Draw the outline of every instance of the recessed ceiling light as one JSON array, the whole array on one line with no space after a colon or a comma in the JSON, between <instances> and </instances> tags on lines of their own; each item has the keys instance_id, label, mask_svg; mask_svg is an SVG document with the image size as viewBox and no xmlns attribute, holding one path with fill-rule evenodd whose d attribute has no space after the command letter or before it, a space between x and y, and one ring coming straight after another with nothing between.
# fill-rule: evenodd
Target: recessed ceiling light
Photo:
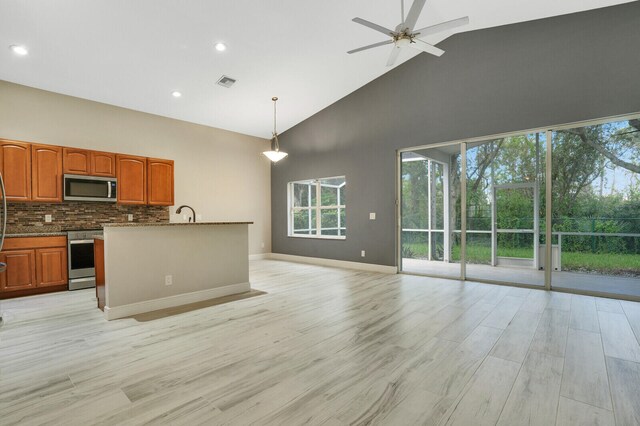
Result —
<instances>
[{"instance_id":1,"label":"recessed ceiling light","mask_svg":"<svg viewBox=\"0 0 640 426\"><path fill-rule=\"evenodd\" d=\"M220 42L219 42L215 44L215 49L220 52L225 51L227 47L226 46L224 43Z\"/></svg>"},{"instance_id":2,"label":"recessed ceiling light","mask_svg":"<svg viewBox=\"0 0 640 426\"><path fill-rule=\"evenodd\" d=\"M10 48L15 54L20 56L24 56L28 54L28 51L26 47L25 46L17 45L11 45Z\"/></svg>"},{"instance_id":3,"label":"recessed ceiling light","mask_svg":"<svg viewBox=\"0 0 640 426\"><path fill-rule=\"evenodd\" d=\"M172 96L176 98L180 98L182 95L182 93L178 91L173 91L172 94Z\"/></svg>"}]
</instances>

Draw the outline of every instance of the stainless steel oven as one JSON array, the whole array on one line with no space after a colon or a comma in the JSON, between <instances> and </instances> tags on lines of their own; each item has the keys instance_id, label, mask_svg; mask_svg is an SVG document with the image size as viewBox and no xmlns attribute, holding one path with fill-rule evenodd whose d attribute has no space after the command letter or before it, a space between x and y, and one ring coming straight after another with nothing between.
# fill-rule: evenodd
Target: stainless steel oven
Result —
<instances>
[{"instance_id":1,"label":"stainless steel oven","mask_svg":"<svg viewBox=\"0 0 640 426\"><path fill-rule=\"evenodd\" d=\"M64 200L73 201L91 201L116 202L117 198L117 179L113 178L64 174Z\"/></svg>"},{"instance_id":2,"label":"stainless steel oven","mask_svg":"<svg viewBox=\"0 0 640 426\"><path fill-rule=\"evenodd\" d=\"M69 290L74 290L95 287L94 245L94 236L103 234L103 230L85 230L81 231L68 231L68 246Z\"/></svg>"}]
</instances>

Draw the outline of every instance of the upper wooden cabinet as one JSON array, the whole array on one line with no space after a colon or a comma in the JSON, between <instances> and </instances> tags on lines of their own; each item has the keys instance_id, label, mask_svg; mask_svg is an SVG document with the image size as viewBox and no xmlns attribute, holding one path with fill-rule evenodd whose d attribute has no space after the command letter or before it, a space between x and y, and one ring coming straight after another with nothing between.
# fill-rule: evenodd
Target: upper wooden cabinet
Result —
<instances>
[{"instance_id":1,"label":"upper wooden cabinet","mask_svg":"<svg viewBox=\"0 0 640 426\"><path fill-rule=\"evenodd\" d=\"M62 202L63 196L63 184L62 179L63 169L62 162L63 152L62 148L56 146L31 144L32 172L32 201L45 202Z\"/></svg>"},{"instance_id":2,"label":"upper wooden cabinet","mask_svg":"<svg viewBox=\"0 0 640 426\"><path fill-rule=\"evenodd\" d=\"M116 154L104 152L90 151L90 174L94 176L115 177L116 175Z\"/></svg>"},{"instance_id":3,"label":"upper wooden cabinet","mask_svg":"<svg viewBox=\"0 0 640 426\"><path fill-rule=\"evenodd\" d=\"M147 201L149 205L169 206L174 205L174 162L171 160L148 158L147 161L148 197Z\"/></svg>"},{"instance_id":4,"label":"upper wooden cabinet","mask_svg":"<svg viewBox=\"0 0 640 426\"><path fill-rule=\"evenodd\" d=\"M7 200L12 201L31 201L31 153L30 144L0 139L0 171L4 179Z\"/></svg>"},{"instance_id":5,"label":"upper wooden cabinet","mask_svg":"<svg viewBox=\"0 0 640 426\"><path fill-rule=\"evenodd\" d=\"M63 169L65 174L87 175L109 177L116 177L116 154L112 153L94 151L70 148L64 148L63 153Z\"/></svg>"},{"instance_id":6,"label":"upper wooden cabinet","mask_svg":"<svg viewBox=\"0 0 640 426\"><path fill-rule=\"evenodd\" d=\"M4 179L8 201L63 202L63 174L111 177L118 177L117 203L166 206L174 205L174 162L170 160L143 157L57 146L29 143L0 139L0 171Z\"/></svg>"},{"instance_id":7,"label":"upper wooden cabinet","mask_svg":"<svg viewBox=\"0 0 640 426\"><path fill-rule=\"evenodd\" d=\"M90 174L90 151L70 148L63 148L63 169L65 174L86 175Z\"/></svg>"},{"instance_id":8,"label":"upper wooden cabinet","mask_svg":"<svg viewBox=\"0 0 640 426\"><path fill-rule=\"evenodd\" d=\"M116 172L118 180L117 201L121 204L147 204L147 157L142 157L117 154L116 159Z\"/></svg>"}]
</instances>

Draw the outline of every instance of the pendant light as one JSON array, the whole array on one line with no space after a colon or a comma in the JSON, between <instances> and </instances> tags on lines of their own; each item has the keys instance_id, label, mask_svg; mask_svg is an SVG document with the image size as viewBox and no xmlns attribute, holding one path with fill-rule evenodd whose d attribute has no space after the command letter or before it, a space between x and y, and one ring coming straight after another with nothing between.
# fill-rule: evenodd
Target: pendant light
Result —
<instances>
[{"instance_id":1,"label":"pendant light","mask_svg":"<svg viewBox=\"0 0 640 426\"><path fill-rule=\"evenodd\" d=\"M278 99L277 97L273 97L272 100L274 103L274 126L272 142L273 146L273 150L262 152L268 158L274 163L275 163L286 157L288 155L286 152L280 151L279 147L278 136L276 128L276 103Z\"/></svg>"}]
</instances>

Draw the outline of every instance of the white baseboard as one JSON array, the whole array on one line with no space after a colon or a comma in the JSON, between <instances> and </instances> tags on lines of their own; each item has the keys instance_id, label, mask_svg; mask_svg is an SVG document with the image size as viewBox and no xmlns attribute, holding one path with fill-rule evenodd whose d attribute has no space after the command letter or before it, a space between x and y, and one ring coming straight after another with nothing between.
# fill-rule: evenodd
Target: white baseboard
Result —
<instances>
[{"instance_id":1,"label":"white baseboard","mask_svg":"<svg viewBox=\"0 0 640 426\"><path fill-rule=\"evenodd\" d=\"M393 266L382 265L348 261L311 257L293 255L277 253L270 253L266 258L275 260L279 260L310 264L358 270L390 274L397 274L397 267Z\"/></svg>"},{"instance_id":2,"label":"white baseboard","mask_svg":"<svg viewBox=\"0 0 640 426\"><path fill-rule=\"evenodd\" d=\"M253 254L249 255L249 260L258 260L269 259L271 254L272 253L262 253L258 254Z\"/></svg>"},{"instance_id":3,"label":"white baseboard","mask_svg":"<svg viewBox=\"0 0 640 426\"><path fill-rule=\"evenodd\" d=\"M114 307L104 306L104 319L111 320L129 316L183 305L240 293L246 292L251 290L250 283L246 282L194 292L177 295Z\"/></svg>"}]
</instances>

